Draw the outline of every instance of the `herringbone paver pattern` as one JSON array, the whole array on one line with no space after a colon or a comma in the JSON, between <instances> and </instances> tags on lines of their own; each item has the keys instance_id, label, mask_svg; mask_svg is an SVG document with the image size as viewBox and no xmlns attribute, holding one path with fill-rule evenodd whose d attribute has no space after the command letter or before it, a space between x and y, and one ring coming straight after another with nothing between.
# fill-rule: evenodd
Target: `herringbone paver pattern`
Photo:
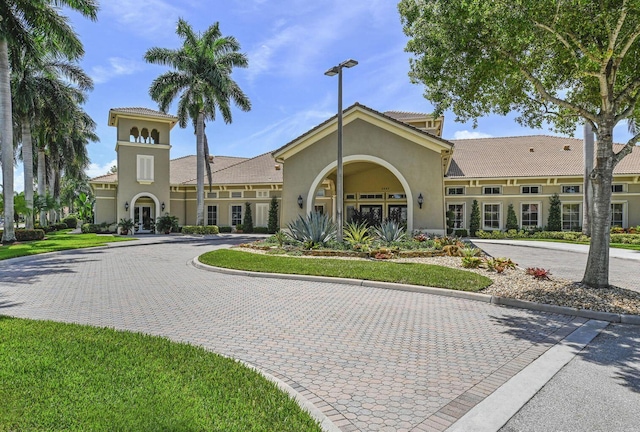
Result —
<instances>
[{"instance_id":1,"label":"herringbone paver pattern","mask_svg":"<svg viewBox=\"0 0 640 432\"><path fill-rule=\"evenodd\" d=\"M196 269L188 264L192 258L216 246L208 243L182 243L74 251L62 254L35 257L0 263L0 314L104 326L149 333L204 346L213 351L242 360L268 372L291 385L345 431L442 430L584 321L566 316L497 307L490 304L438 296L327 283L231 276Z\"/></svg>"}]
</instances>

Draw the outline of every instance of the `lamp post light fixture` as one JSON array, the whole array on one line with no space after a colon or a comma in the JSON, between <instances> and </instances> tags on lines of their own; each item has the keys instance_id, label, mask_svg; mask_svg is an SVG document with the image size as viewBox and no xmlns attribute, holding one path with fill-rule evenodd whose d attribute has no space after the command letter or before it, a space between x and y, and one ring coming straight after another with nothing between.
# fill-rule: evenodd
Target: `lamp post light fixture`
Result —
<instances>
[{"instance_id":1,"label":"lamp post light fixture","mask_svg":"<svg viewBox=\"0 0 640 432\"><path fill-rule=\"evenodd\" d=\"M303 199L301 195L300 194L297 200L297 203L300 209L304 208L303 207Z\"/></svg>"},{"instance_id":2,"label":"lamp post light fixture","mask_svg":"<svg viewBox=\"0 0 640 432\"><path fill-rule=\"evenodd\" d=\"M126 211L130 210L129 209L129 205L128 201L126 201L124 206Z\"/></svg>"},{"instance_id":3,"label":"lamp post light fixture","mask_svg":"<svg viewBox=\"0 0 640 432\"><path fill-rule=\"evenodd\" d=\"M165 204L163 201L161 205L161 210L164 211L165 209Z\"/></svg>"},{"instance_id":4,"label":"lamp post light fixture","mask_svg":"<svg viewBox=\"0 0 640 432\"><path fill-rule=\"evenodd\" d=\"M424 201L424 199L421 193L420 193L417 199L418 204L420 209L421 209Z\"/></svg>"},{"instance_id":5,"label":"lamp post light fixture","mask_svg":"<svg viewBox=\"0 0 640 432\"><path fill-rule=\"evenodd\" d=\"M324 75L331 76L338 75L338 112L337 137L338 141L337 158L337 176L336 189L337 199L336 208L337 242L343 242L343 214L344 202L343 179L343 131L342 118L343 114L342 109L342 68L350 68L358 64L357 60L349 59L333 67L326 71Z\"/></svg>"}]
</instances>

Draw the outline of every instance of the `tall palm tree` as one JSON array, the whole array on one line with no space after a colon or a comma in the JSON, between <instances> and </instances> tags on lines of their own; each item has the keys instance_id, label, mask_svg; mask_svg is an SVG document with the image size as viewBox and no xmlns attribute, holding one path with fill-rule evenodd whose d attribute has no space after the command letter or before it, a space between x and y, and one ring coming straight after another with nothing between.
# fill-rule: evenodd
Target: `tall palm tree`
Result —
<instances>
[{"instance_id":1,"label":"tall palm tree","mask_svg":"<svg viewBox=\"0 0 640 432\"><path fill-rule=\"evenodd\" d=\"M92 80L76 64L47 58L41 59L31 59L23 52L19 59L13 61L14 67L12 73L12 101L14 118L18 119L21 129L22 157L24 165L24 182L25 200L27 208L33 209L33 192L34 180L32 131L42 110L51 107L65 114L78 103L82 102L81 93L71 91L70 84L75 84L80 91L92 90L93 86ZM33 211L24 224L26 228L33 228ZM63 110L64 105L69 105Z\"/></svg>"},{"instance_id":2,"label":"tall palm tree","mask_svg":"<svg viewBox=\"0 0 640 432\"><path fill-rule=\"evenodd\" d=\"M239 52L240 43L232 36L223 37L217 21L203 33L196 33L186 21L178 19L176 33L184 40L180 49L150 48L145 55L145 60L150 63L169 66L175 69L159 76L152 83L149 91L151 98L159 104L160 111L166 112L173 100L180 94L177 114L181 128L185 128L189 118L194 123L197 143L197 225L204 225L204 183L205 161L205 139L204 132L206 120L214 120L218 110L226 123L232 123L231 102L243 111L249 111L251 107L250 101L230 75L234 67L244 68L248 66L247 56Z\"/></svg>"},{"instance_id":3,"label":"tall palm tree","mask_svg":"<svg viewBox=\"0 0 640 432\"><path fill-rule=\"evenodd\" d=\"M15 242L15 234L13 222L13 195L14 191L13 176L14 151L13 146L13 129L10 78L11 65L9 53L21 48L28 53L37 52L37 41L44 41L50 50L71 59L76 59L83 55L82 44L70 26L67 18L59 14L59 6L66 6L93 20L97 19L97 4L95 0L0 0L0 119L1 159L2 164L5 219L5 225L2 238L3 242Z\"/></svg>"}]
</instances>

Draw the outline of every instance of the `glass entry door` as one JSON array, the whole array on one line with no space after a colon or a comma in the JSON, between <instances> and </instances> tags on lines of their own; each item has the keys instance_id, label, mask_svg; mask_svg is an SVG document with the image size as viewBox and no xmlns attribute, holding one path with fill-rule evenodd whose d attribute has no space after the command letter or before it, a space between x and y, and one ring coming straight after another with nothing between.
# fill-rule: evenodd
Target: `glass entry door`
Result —
<instances>
[{"instance_id":1,"label":"glass entry door","mask_svg":"<svg viewBox=\"0 0 640 432\"><path fill-rule=\"evenodd\" d=\"M152 212L152 206L142 205L140 206L136 206L134 210L134 215L135 231L138 233L149 233L153 231L154 227L154 218Z\"/></svg>"}]
</instances>

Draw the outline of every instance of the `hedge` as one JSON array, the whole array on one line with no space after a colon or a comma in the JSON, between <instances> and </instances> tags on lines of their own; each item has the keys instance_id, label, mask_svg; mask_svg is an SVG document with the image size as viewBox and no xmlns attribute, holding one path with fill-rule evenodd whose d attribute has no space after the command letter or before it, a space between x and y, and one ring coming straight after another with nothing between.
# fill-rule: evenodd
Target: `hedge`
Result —
<instances>
[{"instance_id":1,"label":"hedge","mask_svg":"<svg viewBox=\"0 0 640 432\"><path fill-rule=\"evenodd\" d=\"M115 232L110 229L110 224L105 223L99 224L93 224L87 223L82 225L81 229L82 233L87 233L106 234Z\"/></svg>"},{"instance_id":2,"label":"hedge","mask_svg":"<svg viewBox=\"0 0 640 432\"><path fill-rule=\"evenodd\" d=\"M191 226L187 225L182 227L182 234L196 234L200 235L219 234L219 229L216 225L200 226Z\"/></svg>"},{"instance_id":3,"label":"hedge","mask_svg":"<svg viewBox=\"0 0 640 432\"><path fill-rule=\"evenodd\" d=\"M233 227L229 226L220 226L219 228L219 232L222 233L231 233L233 231Z\"/></svg>"},{"instance_id":4,"label":"hedge","mask_svg":"<svg viewBox=\"0 0 640 432\"><path fill-rule=\"evenodd\" d=\"M43 240L45 236L44 230L40 229L17 229L15 231L16 241L26 241Z\"/></svg>"},{"instance_id":5,"label":"hedge","mask_svg":"<svg viewBox=\"0 0 640 432\"><path fill-rule=\"evenodd\" d=\"M62 223L63 221L68 227L69 228L73 229L77 228L78 222L78 221L77 217L73 215L70 215L62 219Z\"/></svg>"}]
</instances>

